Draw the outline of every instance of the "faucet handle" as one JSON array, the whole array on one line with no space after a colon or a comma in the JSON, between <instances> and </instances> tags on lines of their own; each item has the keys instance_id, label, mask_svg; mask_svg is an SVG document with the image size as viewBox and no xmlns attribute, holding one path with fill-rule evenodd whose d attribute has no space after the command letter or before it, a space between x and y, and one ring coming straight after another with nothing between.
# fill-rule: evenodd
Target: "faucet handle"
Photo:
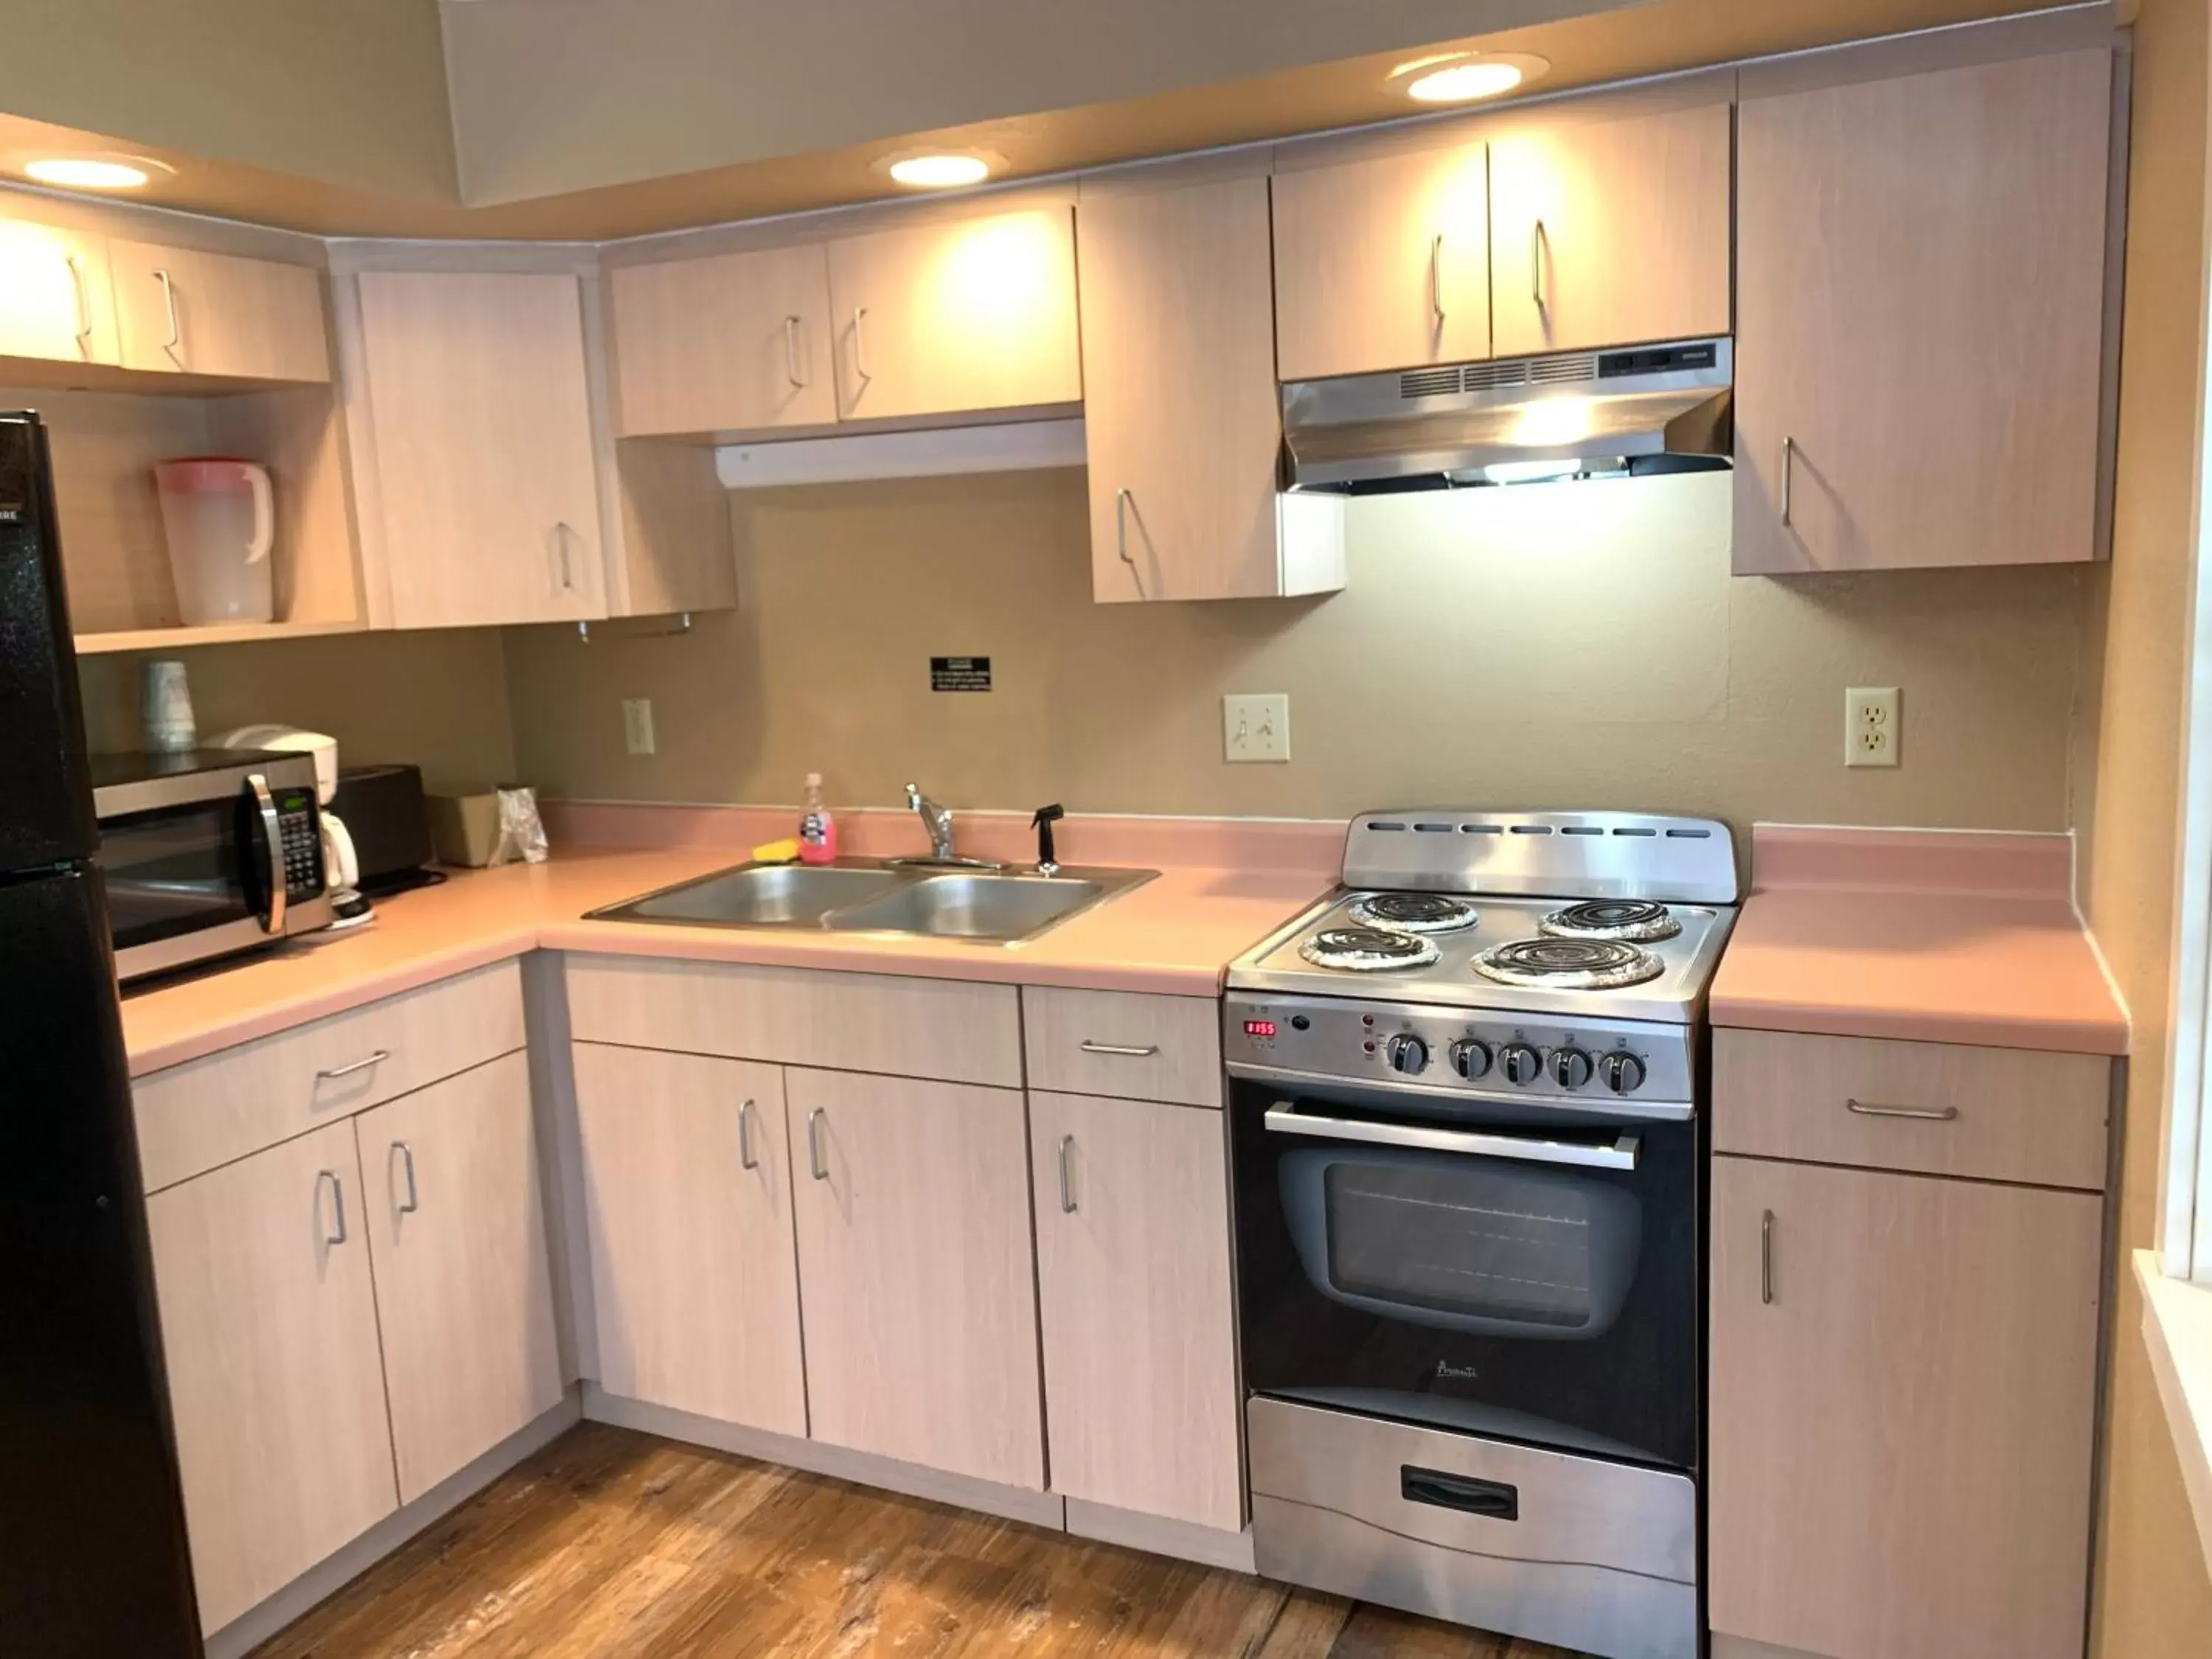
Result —
<instances>
[{"instance_id":1,"label":"faucet handle","mask_svg":"<svg viewBox=\"0 0 2212 1659\"><path fill-rule=\"evenodd\" d=\"M908 781L904 786L909 809L919 811L921 808L923 799L917 784Z\"/></svg>"}]
</instances>

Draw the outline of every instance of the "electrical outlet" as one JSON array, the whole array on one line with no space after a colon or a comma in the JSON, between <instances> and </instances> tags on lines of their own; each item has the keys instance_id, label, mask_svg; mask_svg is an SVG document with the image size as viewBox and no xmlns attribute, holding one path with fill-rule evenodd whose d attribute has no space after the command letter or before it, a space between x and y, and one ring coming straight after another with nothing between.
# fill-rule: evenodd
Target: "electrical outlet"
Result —
<instances>
[{"instance_id":1,"label":"electrical outlet","mask_svg":"<svg viewBox=\"0 0 2212 1659\"><path fill-rule=\"evenodd\" d=\"M1899 763L1899 691L1896 687L1856 687L1846 689L1846 747L1844 763L1847 767L1897 767Z\"/></svg>"},{"instance_id":2,"label":"electrical outlet","mask_svg":"<svg viewBox=\"0 0 2212 1659\"><path fill-rule=\"evenodd\" d=\"M656 748L652 706L649 698L625 699L622 704L624 728L626 750L631 756L649 756L656 753Z\"/></svg>"},{"instance_id":3,"label":"electrical outlet","mask_svg":"<svg viewBox=\"0 0 2212 1659\"><path fill-rule=\"evenodd\" d=\"M1278 763L1290 760L1289 700L1286 694L1228 695L1223 698L1224 756L1228 763Z\"/></svg>"}]
</instances>

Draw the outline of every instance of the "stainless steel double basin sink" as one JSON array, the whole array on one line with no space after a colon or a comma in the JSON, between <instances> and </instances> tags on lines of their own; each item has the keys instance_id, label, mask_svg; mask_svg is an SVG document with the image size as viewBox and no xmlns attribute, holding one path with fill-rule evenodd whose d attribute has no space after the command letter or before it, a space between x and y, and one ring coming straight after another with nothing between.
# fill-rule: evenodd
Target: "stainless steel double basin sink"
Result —
<instances>
[{"instance_id":1,"label":"stainless steel double basin sink","mask_svg":"<svg viewBox=\"0 0 2212 1659\"><path fill-rule=\"evenodd\" d=\"M1031 867L914 860L841 860L828 866L748 865L714 873L587 913L593 919L736 928L824 930L1013 944L1024 941L1155 876L1147 870L1062 868L1048 877Z\"/></svg>"}]
</instances>

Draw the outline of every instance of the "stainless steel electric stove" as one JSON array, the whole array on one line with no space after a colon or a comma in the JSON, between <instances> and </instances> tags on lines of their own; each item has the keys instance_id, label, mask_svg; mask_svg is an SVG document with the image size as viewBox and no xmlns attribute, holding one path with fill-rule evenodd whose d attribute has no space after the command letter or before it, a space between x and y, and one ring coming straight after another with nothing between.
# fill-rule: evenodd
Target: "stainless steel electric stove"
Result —
<instances>
[{"instance_id":1,"label":"stainless steel electric stove","mask_svg":"<svg viewBox=\"0 0 2212 1659\"><path fill-rule=\"evenodd\" d=\"M1738 878L1729 830L1710 820L1611 813L1497 813L1425 808L1364 814L1349 828L1341 890L1231 966L1224 1010L1255 1557L1263 1574L1618 1659L1696 1659L1699 1638L1705 994L1734 921Z\"/></svg>"}]
</instances>

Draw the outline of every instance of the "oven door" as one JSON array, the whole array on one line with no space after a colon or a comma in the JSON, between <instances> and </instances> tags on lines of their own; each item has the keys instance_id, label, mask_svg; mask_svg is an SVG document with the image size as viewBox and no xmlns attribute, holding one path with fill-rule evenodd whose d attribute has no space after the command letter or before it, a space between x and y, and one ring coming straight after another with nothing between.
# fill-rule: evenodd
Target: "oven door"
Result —
<instances>
[{"instance_id":1,"label":"oven door","mask_svg":"<svg viewBox=\"0 0 2212 1659\"><path fill-rule=\"evenodd\" d=\"M180 799L101 817L98 862L105 874L118 974L125 981L265 943L286 932L287 884L277 804L266 777L256 772L236 790L214 798Z\"/></svg>"},{"instance_id":2,"label":"oven door","mask_svg":"<svg viewBox=\"0 0 2212 1659\"><path fill-rule=\"evenodd\" d=\"M1646 1121L1608 1126L1455 1103L1449 1117L1411 1118L1401 1101L1386 1109L1293 1096L1242 1079L1232 1089L1241 1328L1246 1382L1254 1393L1543 1447L1690 1470L1698 1462L1698 1123Z\"/></svg>"}]
</instances>

